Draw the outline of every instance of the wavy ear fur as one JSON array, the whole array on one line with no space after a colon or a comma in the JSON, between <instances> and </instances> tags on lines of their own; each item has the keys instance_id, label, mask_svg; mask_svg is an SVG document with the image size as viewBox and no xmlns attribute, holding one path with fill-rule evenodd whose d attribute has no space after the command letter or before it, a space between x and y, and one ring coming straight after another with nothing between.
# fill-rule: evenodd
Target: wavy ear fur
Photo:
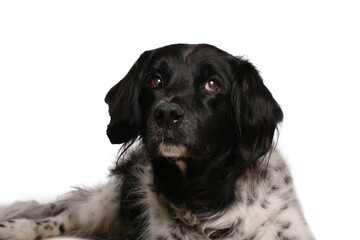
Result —
<instances>
[{"instance_id":1,"label":"wavy ear fur","mask_svg":"<svg viewBox=\"0 0 360 240\"><path fill-rule=\"evenodd\" d=\"M122 80L110 89L105 98L105 102L109 105L109 114L111 118L110 122L107 127L107 134L111 143L116 144L128 142L138 136L140 131L142 118L139 103L139 96L141 85L146 67L150 58L151 52L147 51L142 54Z\"/></svg>"},{"instance_id":2,"label":"wavy ear fur","mask_svg":"<svg viewBox=\"0 0 360 240\"><path fill-rule=\"evenodd\" d=\"M240 152L244 160L253 162L268 152L272 146L274 132L278 123L282 121L283 115L282 111L280 107L264 84L260 75L256 68L249 62L245 60L239 59L235 68L235 78L232 93L232 100L234 111L234 115L235 123L238 129L238 137L240 141Z\"/></svg>"}]
</instances>

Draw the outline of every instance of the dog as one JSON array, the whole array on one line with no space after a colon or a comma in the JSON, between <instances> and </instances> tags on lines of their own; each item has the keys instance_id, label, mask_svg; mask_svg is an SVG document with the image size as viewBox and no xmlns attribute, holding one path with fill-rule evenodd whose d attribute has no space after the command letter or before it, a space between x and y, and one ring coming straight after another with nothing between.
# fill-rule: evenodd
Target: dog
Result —
<instances>
[{"instance_id":1,"label":"dog","mask_svg":"<svg viewBox=\"0 0 360 240\"><path fill-rule=\"evenodd\" d=\"M215 239L262 240L307 240L313 238L302 212L288 167L277 150L275 133L284 116L281 108L265 85L257 69L246 59L229 54L213 46L205 44L176 44L144 52L130 69L126 76L107 93L105 100L109 107L110 122L107 128L107 134L112 144L122 144L122 150L106 184L92 188L77 188L49 204L40 204L36 202L19 202L0 208L0 240L36 240L59 236L74 236L93 239L133 240L137 239L176 240Z\"/></svg>"}]
</instances>

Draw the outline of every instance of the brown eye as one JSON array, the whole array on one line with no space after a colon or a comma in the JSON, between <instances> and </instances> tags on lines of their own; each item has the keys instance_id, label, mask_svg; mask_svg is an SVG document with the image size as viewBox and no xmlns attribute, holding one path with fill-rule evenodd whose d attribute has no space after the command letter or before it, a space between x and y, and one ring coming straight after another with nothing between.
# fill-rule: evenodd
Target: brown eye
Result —
<instances>
[{"instance_id":1,"label":"brown eye","mask_svg":"<svg viewBox=\"0 0 360 240\"><path fill-rule=\"evenodd\" d=\"M150 84L151 88L158 89L162 88L162 80L159 78L157 77L152 79Z\"/></svg>"},{"instance_id":2,"label":"brown eye","mask_svg":"<svg viewBox=\"0 0 360 240\"><path fill-rule=\"evenodd\" d=\"M211 80L209 81L205 84L205 89L209 91L217 91L219 89L219 85L214 81Z\"/></svg>"}]
</instances>

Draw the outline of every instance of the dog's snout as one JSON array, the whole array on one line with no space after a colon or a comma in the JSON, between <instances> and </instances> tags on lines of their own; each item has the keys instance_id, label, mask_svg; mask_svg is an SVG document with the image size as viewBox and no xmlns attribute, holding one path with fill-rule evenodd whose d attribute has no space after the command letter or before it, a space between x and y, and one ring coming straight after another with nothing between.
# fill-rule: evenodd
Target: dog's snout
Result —
<instances>
[{"instance_id":1,"label":"dog's snout","mask_svg":"<svg viewBox=\"0 0 360 240\"><path fill-rule=\"evenodd\" d=\"M183 110L178 104L172 103L163 103L161 104L155 108L154 115L155 120L158 125L159 126L163 128L171 128L176 127L181 119L184 115L184 111Z\"/></svg>"}]
</instances>

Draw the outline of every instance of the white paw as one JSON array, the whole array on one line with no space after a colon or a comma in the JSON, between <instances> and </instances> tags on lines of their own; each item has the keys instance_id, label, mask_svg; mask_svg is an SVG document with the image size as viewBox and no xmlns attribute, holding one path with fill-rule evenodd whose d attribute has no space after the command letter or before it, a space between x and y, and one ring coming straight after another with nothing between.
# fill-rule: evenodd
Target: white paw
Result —
<instances>
[{"instance_id":1,"label":"white paw","mask_svg":"<svg viewBox=\"0 0 360 240\"><path fill-rule=\"evenodd\" d=\"M15 219L17 220L12 220L0 223L0 240L39 240L43 237L37 235L37 225L33 220L21 219Z\"/></svg>"}]
</instances>

